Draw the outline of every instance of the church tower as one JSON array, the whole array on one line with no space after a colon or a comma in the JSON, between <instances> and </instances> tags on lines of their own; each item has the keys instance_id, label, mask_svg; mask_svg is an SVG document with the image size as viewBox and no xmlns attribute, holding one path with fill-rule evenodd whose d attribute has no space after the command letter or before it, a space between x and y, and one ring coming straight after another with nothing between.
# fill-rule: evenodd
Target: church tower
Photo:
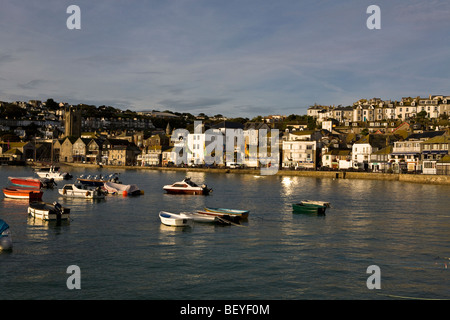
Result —
<instances>
[{"instance_id":1,"label":"church tower","mask_svg":"<svg viewBox=\"0 0 450 320\"><path fill-rule=\"evenodd\" d=\"M81 135L81 110L72 106L71 106L65 109L65 137L69 136L80 137Z\"/></svg>"}]
</instances>

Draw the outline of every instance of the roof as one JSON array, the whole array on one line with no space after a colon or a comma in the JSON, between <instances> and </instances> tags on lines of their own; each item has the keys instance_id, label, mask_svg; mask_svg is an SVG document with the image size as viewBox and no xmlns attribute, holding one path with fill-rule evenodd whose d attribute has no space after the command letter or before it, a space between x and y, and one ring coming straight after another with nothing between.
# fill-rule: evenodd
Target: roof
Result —
<instances>
[{"instance_id":1,"label":"roof","mask_svg":"<svg viewBox=\"0 0 450 320\"><path fill-rule=\"evenodd\" d=\"M221 122L212 126L211 128L216 129L225 128L242 129L244 128L244 125L238 122L224 121Z\"/></svg>"},{"instance_id":2,"label":"roof","mask_svg":"<svg viewBox=\"0 0 450 320\"><path fill-rule=\"evenodd\" d=\"M450 163L450 155L446 155L444 156L438 161L436 162L439 163Z\"/></svg>"},{"instance_id":3,"label":"roof","mask_svg":"<svg viewBox=\"0 0 450 320\"><path fill-rule=\"evenodd\" d=\"M325 153L325 155L331 155L342 156L346 156L351 155L352 151L350 150L336 149L332 149Z\"/></svg>"},{"instance_id":4,"label":"roof","mask_svg":"<svg viewBox=\"0 0 450 320\"><path fill-rule=\"evenodd\" d=\"M19 150L16 148L12 148L2 154L13 155L22 155L23 153Z\"/></svg>"},{"instance_id":5,"label":"roof","mask_svg":"<svg viewBox=\"0 0 450 320\"><path fill-rule=\"evenodd\" d=\"M391 154L393 151L393 147L394 146L390 145L388 146L373 153L373 154L378 155L384 155Z\"/></svg>"},{"instance_id":6,"label":"roof","mask_svg":"<svg viewBox=\"0 0 450 320\"><path fill-rule=\"evenodd\" d=\"M446 131L425 131L427 132L418 133L414 133L410 135L405 139L408 140L412 140L427 139L432 138L436 136L441 136L446 133L444 132Z\"/></svg>"},{"instance_id":7,"label":"roof","mask_svg":"<svg viewBox=\"0 0 450 320\"><path fill-rule=\"evenodd\" d=\"M297 136L306 135L310 135L314 133L314 131L310 130L304 130L302 131L296 131L290 132L290 134L297 135Z\"/></svg>"},{"instance_id":8,"label":"roof","mask_svg":"<svg viewBox=\"0 0 450 320\"><path fill-rule=\"evenodd\" d=\"M448 143L450 142L449 139L449 137L445 135L441 135L443 136L438 136L434 137L422 142L423 143L429 144L430 143L444 143L442 144Z\"/></svg>"}]
</instances>

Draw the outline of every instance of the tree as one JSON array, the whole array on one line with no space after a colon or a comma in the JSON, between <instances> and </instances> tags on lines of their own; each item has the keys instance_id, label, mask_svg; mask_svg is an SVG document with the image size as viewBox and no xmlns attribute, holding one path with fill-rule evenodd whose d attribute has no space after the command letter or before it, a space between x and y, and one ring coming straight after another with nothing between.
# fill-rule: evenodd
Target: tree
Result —
<instances>
[{"instance_id":1,"label":"tree","mask_svg":"<svg viewBox=\"0 0 450 320\"><path fill-rule=\"evenodd\" d=\"M45 102L46 107L50 110L58 110L59 108L59 104L55 102L52 98L48 98L50 99L47 99L46 104Z\"/></svg>"}]
</instances>

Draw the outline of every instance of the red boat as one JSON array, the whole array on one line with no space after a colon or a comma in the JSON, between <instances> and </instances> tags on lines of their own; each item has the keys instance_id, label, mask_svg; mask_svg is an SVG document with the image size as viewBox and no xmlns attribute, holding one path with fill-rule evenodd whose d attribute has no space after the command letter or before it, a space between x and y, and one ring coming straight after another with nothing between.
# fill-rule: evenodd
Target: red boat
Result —
<instances>
[{"instance_id":1,"label":"red boat","mask_svg":"<svg viewBox=\"0 0 450 320\"><path fill-rule=\"evenodd\" d=\"M10 182L16 186L23 187L31 187L41 189L43 186L42 182L38 179L30 177L9 177Z\"/></svg>"},{"instance_id":2,"label":"red boat","mask_svg":"<svg viewBox=\"0 0 450 320\"><path fill-rule=\"evenodd\" d=\"M43 193L41 190L34 188L23 188L9 187L5 187L7 188L3 188L3 192L5 196L5 197L9 198L18 199L29 199L30 201L35 200L41 200L42 198Z\"/></svg>"}]
</instances>

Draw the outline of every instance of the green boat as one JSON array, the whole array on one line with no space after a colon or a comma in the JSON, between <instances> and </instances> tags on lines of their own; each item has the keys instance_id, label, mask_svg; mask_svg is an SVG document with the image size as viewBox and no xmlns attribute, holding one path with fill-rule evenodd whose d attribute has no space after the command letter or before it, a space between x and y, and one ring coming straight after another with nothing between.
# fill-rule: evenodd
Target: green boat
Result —
<instances>
[{"instance_id":1,"label":"green boat","mask_svg":"<svg viewBox=\"0 0 450 320\"><path fill-rule=\"evenodd\" d=\"M313 203L306 201L300 201L302 202L292 204L294 214L295 213L306 213L324 215L326 210L328 206L324 204L319 204Z\"/></svg>"}]
</instances>

